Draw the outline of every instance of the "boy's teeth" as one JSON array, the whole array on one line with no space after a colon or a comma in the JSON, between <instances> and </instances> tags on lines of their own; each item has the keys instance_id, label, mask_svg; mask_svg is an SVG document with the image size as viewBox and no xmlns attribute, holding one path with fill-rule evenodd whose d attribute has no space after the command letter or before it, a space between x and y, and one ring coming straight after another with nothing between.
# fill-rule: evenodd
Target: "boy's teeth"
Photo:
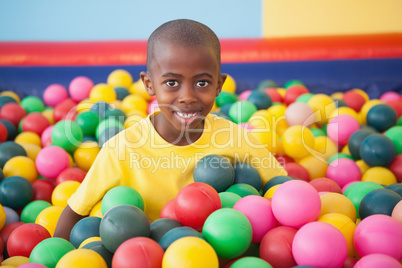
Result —
<instances>
[{"instance_id":1,"label":"boy's teeth","mask_svg":"<svg viewBox=\"0 0 402 268\"><path fill-rule=\"evenodd\" d=\"M195 112L197 113L185 113L177 112L177 114L181 117L186 118L190 118L197 115L199 113Z\"/></svg>"}]
</instances>

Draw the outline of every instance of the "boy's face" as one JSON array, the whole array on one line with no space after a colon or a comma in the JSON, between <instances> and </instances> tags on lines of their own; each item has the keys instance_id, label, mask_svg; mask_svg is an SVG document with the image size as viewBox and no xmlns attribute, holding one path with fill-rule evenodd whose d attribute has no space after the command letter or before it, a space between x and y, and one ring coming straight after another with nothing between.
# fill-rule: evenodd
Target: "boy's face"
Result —
<instances>
[{"instance_id":1,"label":"boy's face","mask_svg":"<svg viewBox=\"0 0 402 268\"><path fill-rule=\"evenodd\" d=\"M172 126L176 131L184 131L203 127L202 122L214 105L215 99L219 94L226 77L226 75L220 73L218 60L214 53L206 47L200 46L189 48L176 45L156 45L154 52L151 68L148 73L142 72L141 77L145 85L146 89L151 96L155 95L162 115L159 120L163 120L159 126L164 126L168 130L173 131Z\"/></svg>"}]
</instances>

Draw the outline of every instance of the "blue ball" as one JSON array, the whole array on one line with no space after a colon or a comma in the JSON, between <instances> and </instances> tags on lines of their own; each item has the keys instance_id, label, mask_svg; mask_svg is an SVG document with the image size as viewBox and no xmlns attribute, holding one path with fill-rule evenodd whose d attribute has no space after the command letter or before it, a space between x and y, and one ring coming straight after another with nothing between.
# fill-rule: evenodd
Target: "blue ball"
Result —
<instances>
[{"instance_id":1,"label":"blue ball","mask_svg":"<svg viewBox=\"0 0 402 268\"><path fill-rule=\"evenodd\" d=\"M257 191L261 191L262 183L260 175L258 171L255 167L248 163L242 162L238 162L233 165L235 174L234 183L234 184L243 183L248 184L254 187Z\"/></svg>"},{"instance_id":2,"label":"blue ball","mask_svg":"<svg viewBox=\"0 0 402 268\"><path fill-rule=\"evenodd\" d=\"M397 120L397 116L396 112L390 105L384 104L378 104L369 109L369 110L366 117L368 125L373 127L379 131L380 132L386 131L389 128L396 125Z\"/></svg>"},{"instance_id":3,"label":"blue ball","mask_svg":"<svg viewBox=\"0 0 402 268\"><path fill-rule=\"evenodd\" d=\"M359 130L353 133L350 137L348 141L348 147L352 157L356 160L357 160L361 159L360 152L360 148L362 143L364 139L373 134L375 134L376 133L367 129L366 129L364 130Z\"/></svg>"},{"instance_id":4,"label":"blue ball","mask_svg":"<svg viewBox=\"0 0 402 268\"><path fill-rule=\"evenodd\" d=\"M174 242L180 238L185 237L189 237L189 236L202 238L203 240L203 237L199 232L194 229L190 227L179 227L172 229L169 231L160 239L159 244L163 249L164 251Z\"/></svg>"},{"instance_id":5,"label":"blue ball","mask_svg":"<svg viewBox=\"0 0 402 268\"><path fill-rule=\"evenodd\" d=\"M359 153L361 157L365 163L372 167L378 166L387 167L394 159L396 155L396 150L392 140L385 136L381 134L373 134L364 139L361 145Z\"/></svg>"},{"instance_id":6,"label":"blue ball","mask_svg":"<svg viewBox=\"0 0 402 268\"><path fill-rule=\"evenodd\" d=\"M382 214L390 216L392 215L392 212L397 203L401 201L402 197L398 194L388 189L375 189L364 196L359 206L359 215L362 220L367 217L376 214Z\"/></svg>"},{"instance_id":7,"label":"blue ball","mask_svg":"<svg viewBox=\"0 0 402 268\"><path fill-rule=\"evenodd\" d=\"M107 265L107 267L112 267L112 265L113 253L112 253L103 245L102 241L96 241L89 243L82 247L84 249L89 249L94 251L98 253L105 261Z\"/></svg>"},{"instance_id":8,"label":"blue ball","mask_svg":"<svg viewBox=\"0 0 402 268\"><path fill-rule=\"evenodd\" d=\"M272 178L264 185L263 191L263 195L272 187L276 185L281 184L285 182L293 179L292 177L283 175L279 175Z\"/></svg>"},{"instance_id":9,"label":"blue ball","mask_svg":"<svg viewBox=\"0 0 402 268\"><path fill-rule=\"evenodd\" d=\"M173 228L182 227L181 223L173 219L167 218L161 218L152 222L150 226L150 238L159 243L159 242L164 235L169 231L173 229Z\"/></svg>"},{"instance_id":10,"label":"blue ball","mask_svg":"<svg viewBox=\"0 0 402 268\"><path fill-rule=\"evenodd\" d=\"M18 176L11 176L3 180L0 184L0 203L4 206L17 210L24 208L29 202L31 202L34 196L34 192L32 184L26 179L22 177Z\"/></svg>"},{"instance_id":11,"label":"blue ball","mask_svg":"<svg viewBox=\"0 0 402 268\"><path fill-rule=\"evenodd\" d=\"M248 96L247 100L252 103L256 106L258 110L266 109L270 107L272 104L272 100L270 96L266 93L263 91L257 90L253 90L249 96Z\"/></svg>"},{"instance_id":12,"label":"blue ball","mask_svg":"<svg viewBox=\"0 0 402 268\"><path fill-rule=\"evenodd\" d=\"M98 101L91 106L90 111L92 111L99 115L100 118L103 119L105 118L105 114L106 112L110 107L110 106L107 102L103 101Z\"/></svg>"},{"instance_id":13,"label":"blue ball","mask_svg":"<svg viewBox=\"0 0 402 268\"><path fill-rule=\"evenodd\" d=\"M5 142L0 144L0 168L3 168L6 162L12 158L16 156L27 156L27 154L25 150L20 144L16 143L13 141L7 141Z\"/></svg>"},{"instance_id":14,"label":"blue ball","mask_svg":"<svg viewBox=\"0 0 402 268\"><path fill-rule=\"evenodd\" d=\"M398 194L402 197L402 183L396 183L389 185L384 188L392 191L393 191Z\"/></svg>"},{"instance_id":15,"label":"blue ball","mask_svg":"<svg viewBox=\"0 0 402 268\"><path fill-rule=\"evenodd\" d=\"M75 248L78 248L82 242L88 238L93 237L99 237L99 230L101 219L102 218L96 217L86 217L77 222L73 227L70 233L69 241L73 244Z\"/></svg>"},{"instance_id":16,"label":"blue ball","mask_svg":"<svg viewBox=\"0 0 402 268\"><path fill-rule=\"evenodd\" d=\"M120 86L116 86L118 87L114 87L114 90L116 94L118 100L122 100L127 96L130 94L130 93L127 88Z\"/></svg>"}]
</instances>

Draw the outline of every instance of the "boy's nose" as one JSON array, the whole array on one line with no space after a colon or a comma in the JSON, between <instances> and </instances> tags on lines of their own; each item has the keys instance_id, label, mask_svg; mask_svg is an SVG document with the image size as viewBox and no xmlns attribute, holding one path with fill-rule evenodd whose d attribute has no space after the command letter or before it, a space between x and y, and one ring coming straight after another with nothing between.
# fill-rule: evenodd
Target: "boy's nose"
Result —
<instances>
[{"instance_id":1,"label":"boy's nose","mask_svg":"<svg viewBox=\"0 0 402 268\"><path fill-rule=\"evenodd\" d=\"M195 93L193 89L191 87L187 86L188 87L183 87L182 90L179 100L180 103L188 103L186 104L192 103L197 101L196 96L195 98Z\"/></svg>"}]
</instances>

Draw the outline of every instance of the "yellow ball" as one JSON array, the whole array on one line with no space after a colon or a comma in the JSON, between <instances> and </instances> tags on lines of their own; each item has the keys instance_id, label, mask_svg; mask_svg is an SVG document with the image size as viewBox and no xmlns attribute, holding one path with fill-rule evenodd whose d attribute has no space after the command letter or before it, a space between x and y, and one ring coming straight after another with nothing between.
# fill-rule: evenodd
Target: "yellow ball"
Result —
<instances>
[{"instance_id":1,"label":"yellow ball","mask_svg":"<svg viewBox=\"0 0 402 268\"><path fill-rule=\"evenodd\" d=\"M276 185L275 185L268 189L264 195L264 198L272 198L274 194L277 189L282 184L278 184Z\"/></svg>"},{"instance_id":2,"label":"yellow ball","mask_svg":"<svg viewBox=\"0 0 402 268\"><path fill-rule=\"evenodd\" d=\"M394 174L388 169L384 167L371 167L364 173L361 180L364 181L368 181L373 182L387 186L398 182Z\"/></svg>"},{"instance_id":3,"label":"yellow ball","mask_svg":"<svg viewBox=\"0 0 402 268\"><path fill-rule=\"evenodd\" d=\"M267 119L270 123L271 128L275 130L278 134L281 138L282 137L284 133L289 127L286 121L285 114L286 110L286 106L279 105L273 106L267 109L268 113Z\"/></svg>"},{"instance_id":4,"label":"yellow ball","mask_svg":"<svg viewBox=\"0 0 402 268\"><path fill-rule=\"evenodd\" d=\"M56 266L56 268L72 268L70 267L79 268L87 268L91 267L102 268L107 268L107 264L101 255L94 251L89 249L75 249L65 254L59 261Z\"/></svg>"},{"instance_id":5,"label":"yellow ball","mask_svg":"<svg viewBox=\"0 0 402 268\"><path fill-rule=\"evenodd\" d=\"M355 222L345 215L337 213L330 213L319 217L318 221L322 222L326 222L332 225L338 229L342 234L344 237L346 241L348 250L346 255L353 258L356 254L353 242L353 237L356 227L356 226Z\"/></svg>"},{"instance_id":6,"label":"yellow ball","mask_svg":"<svg viewBox=\"0 0 402 268\"><path fill-rule=\"evenodd\" d=\"M256 112L249 118L248 123L251 126L255 128L260 128L273 129L271 125L270 114L267 110L259 110Z\"/></svg>"},{"instance_id":7,"label":"yellow ball","mask_svg":"<svg viewBox=\"0 0 402 268\"><path fill-rule=\"evenodd\" d=\"M348 145L347 144L342 148L341 152L350 156L351 156L351 153L350 153Z\"/></svg>"},{"instance_id":8,"label":"yellow ball","mask_svg":"<svg viewBox=\"0 0 402 268\"><path fill-rule=\"evenodd\" d=\"M338 149L336 144L330 139L326 136L318 136L320 137L315 137L315 143L313 151L311 151L312 156L317 156L322 158L326 160L327 161L334 155L338 153Z\"/></svg>"},{"instance_id":9,"label":"yellow ball","mask_svg":"<svg viewBox=\"0 0 402 268\"><path fill-rule=\"evenodd\" d=\"M42 115L44 115L48 120L50 124L50 125L54 125L55 123L54 118L53 109L49 108L47 110L46 108L43 112L42 110Z\"/></svg>"},{"instance_id":10,"label":"yellow ball","mask_svg":"<svg viewBox=\"0 0 402 268\"><path fill-rule=\"evenodd\" d=\"M151 97L146 90L145 86L141 79L139 79L129 87L129 91L131 94L135 94L140 96L144 98L146 101L150 101L151 99Z\"/></svg>"},{"instance_id":11,"label":"yellow ball","mask_svg":"<svg viewBox=\"0 0 402 268\"><path fill-rule=\"evenodd\" d=\"M90 101L94 103L96 102L103 101L110 103L114 102L117 98L117 96L115 92L112 87L112 86L102 83L95 85L92 89L90 93Z\"/></svg>"},{"instance_id":12,"label":"yellow ball","mask_svg":"<svg viewBox=\"0 0 402 268\"><path fill-rule=\"evenodd\" d=\"M335 99L342 100L344 93L342 92L335 92L331 94L331 98Z\"/></svg>"},{"instance_id":13,"label":"yellow ball","mask_svg":"<svg viewBox=\"0 0 402 268\"><path fill-rule=\"evenodd\" d=\"M279 138L277 133L274 131L270 129L262 128L255 128L251 130L251 132L261 143L266 149L272 153L278 153Z\"/></svg>"},{"instance_id":14,"label":"yellow ball","mask_svg":"<svg viewBox=\"0 0 402 268\"><path fill-rule=\"evenodd\" d=\"M330 115L328 119L332 119L332 118L337 116L340 115L345 114L353 116L355 119L359 121L360 118L359 117L358 113L354 110L348 107L340 107L336 109L330 114Z\"/></svg>"},{"instance_id":15,"label":"yellow ball","mask_svg":"<svg viewBox=\"0 0 402 268\"><path fill-rule=\"evenodd\" d=\"M308 156L310 151L314 148L315 144L315 139L313 134L309 128L302 126L291 126L285 131L282 137L282 144L284 148L285 153L289 156L293 158L302 158Z\"/></svg>"},{"instance_id":16,"label":"yellow ball","mask_svg":"<svg viewBox=\"0 0 402 268\"><path fill-rule=\"evenodd\" d=\"M21 100L19 96L15 92L11 91L4 91L0 93L0 96L7 96L12 97L15 101L16 99L17 103L20 103Z\"/></svg>"},{"instance_id":17,"label":"yellow ball","mask_svg":"<svg viewBox=\"0 0 402 268\"><path fill-rule=\"evenodd\" d=\"M41 138L38 134L34 132L26 131L27 132L22 132L17 135L13 141L21 145L25 143L29 143L41 146Z\"/></svg>"},{"instance_id":18,"label":"yellow ball","mask_svg":"<svg viewBox=\"0 0 402 268\"><path fill-rule=\"evenodd\" d=\"M236 91L236 83L233 77L228 74L227 73L227 77L222 87L222 91L226 91L228 92L235 93Z\"/></svg>"},{"instance_id":19,"label":"yellow ball","mask_svg":"<svg viewBox=\"0 0 402 268\"><path fill-rule=\"evenodd\" d=\"M281 95L281 97L285 98L284 97L286 93L286 89L284 88L277 88L277 92Z\"/></svg>"},{"instance_id":20,"label":"yellow ball","mask_svg":"<svg viewBox=\"0 0 402 268\"><path fill-rule=\"evenodd\" d=\"M179 267L194 268L219 268L219 262L218 257L215 251L211 245L203 239L196 237L184 237L177 240L170 245L165 252L162 262L162 268L175 268Z\"/></svg>"},{"instance_id":21,"label":"yellow ball","mask_svg":"<svg viewBox=\"0 0 402 268\"><path fill-rule=\"evenodd\" d=\"M367 119L366 119L368 111L374 106L378 104L384 104L385 102L381 100L377 99L373 99L366 102L362 107L359 113L360 117L360 120L361 124L365 124L367 123Z\"/></svg>"},{"instance_id":22,"label":"yellow ball","mask_svg":"<svg viewBox=\"0 0 402 268\"><path fill-rule=\"evenodd\" d=\"M2 205L0 203L0 230L4 227L6 220L6 213Z\"/></svg>"},{"instance_id":23,"label":"yellow ball","mask_svg":"<svg viewBox=\"0 0 402 268\"><path fill-rule=\"evenodd\" d=\"M79 248L80 249L84 246L92 242L97 241L101 241L101 238L99 237L90 237L86 239L79 245L78 249Z\"/></svg>"},{"instance_id":24,"label":"yellow ball","mask_svg":"<svg viewBox=\"0 0 402 268\"><path fill-rule=\"evenodd\" d=\"M356 221L357 217L356 209L355 208L351 200L345 196L339 193L335 193L331 192L332 193L327 193L323 194L320 196L321 202L321 209L320 216L322 216L329 213L339 213L344 215L348 217L354 222Z\"/></svg>"},{"instance_id":25,"label":"yellow ball","mask_svg":"<svg viewBox=\"0 0 402 268\"><path fill-rule=\"evenodd\" d=\"M98 146L97 142L91 141L88 141L81 143L75 151L73 156L76 166L85 171L88 171L92 165L100 150L99 146Z\"/></svg>"},{"instance_id":26,"label":"yellow ball","mask_svg":"<svg viewBox=\"0 0 402 268\"><path fill-rule=\"evenodd\" d=\"M317 178L321 178L326 176L326 171L328 166L327 162L323 158L310 155L311 156L304 157L299 161L297 162L305 168L306 168L310 176L310 180L316 179Z\"/></svg>"},{"instance_id":27,"label":"yellow ball","mask_svg":"<svg viewBox=\"0 0 402 268\"><path fill-rule=\"evenodd\" d=\"M77 104L76 109L77 109L77 113L81 113L85 111L89 111L91 107L93 104L90 99L85 99L83 100Z\"/></svg>"},{"instance_id":28,"label":"yellow ball","mask_svg":"<svg viewBox=\"0 0 402 268\"><path fill-rule=\"evenodd\" d=\"M34 161L36 160L36 157L38 153L39 153L42 148L34 144L28 143L26 143L21 145L25 150L27 154L28 157Z\"/></svg>"},{"instance_id":29,"label":"yellow ball","mask_svg":"<svg viewBox=\"0 0 402 268\"><path fill-rule=\"evenodd\" d=\"M120 86L127 88L127 89L132 85L133 81L132 75L127 71L122 69L119 69L112 71L109 75L107 79L107 84L113 87Z\"/></svg>"},{"instance_id":30,"label":"yellow ball","mask_svg":"<svg viewBox=\"0 0 402 268\"><path fill-rule=\"evenodd\" d=\"M44 227L48 230L52 237L53 237L56 226L59 218L63 210L63 207L54 206L50 206L42 210L38 215L35 221L35 223L36 223Z\"/></svg>"},{"instance_id":31,"label":"yellow ball","mask_svg":"<svg viewBox=\"0 0 402 268\"><path fill-rule=\"evenodd\" d=\"M67 201L71 196L77 189L79 186L81 184L77 181L68 180L61 183L57 185L54 189L52 193L51 199L52 203L54 206L63 207L63 208L67 206Z\"/></svg>"},{"instance_id":32,"label":"yellow ball","mask_svg":"<svg viewBox=\"0 0 402 268\"><path fill-rule=\"evenodd\" d=\"M5 266L9 266L16 267L25 264L29 262L29 258L24 256L13 256L11 257L10 257L1 262L1 267Z\"/></svg>"},{"instance_id":33,"label":"yellow ball","mask_svg":"<svg viewBox=\"0 0 402 268\"><path fill-rule=\"evenodd\" d=\"M316 94L311 97L307 104L313 109L315 116L315 122L320 124L324 124L328 122L330 115L335 111L336 107L336 105L332 98L331 99L328 95L322 94Z\"/></svg>"},{"instance_id":34,"label":"yellow ball","mask_svg":"<svg viewBox=\"0 0 402 268\"><path fill-rule=\"evenodd\" d=\"M356 163L360 170L362 175L371 167L365 163L364 160L360 159L361 160L357 160Z\"/></svg>"},{"instance_id":35,"label":"yellow ball","mask_svg":"<svg viewBox=\"0 0 402 268\"><path fill-rule=\"evenodd\" d=\"M103 215L101 210L101 206L102 200L101 200L97 202L93 207L90 212L89 216L93 216L101 218L103 217Z\"/></svg>"},{"instance_id":36,"label":"yellow ball","mask_svg":"<svg viewBox=\"0 0 402 268\"><path fill-rule=\"evenodd\" d=\"M148 109L148 104L146 100L142 97L138 95L133 95L133 94L125 97L122 101L122 108L124 112L128 115L133 111L136 110L143 112L146 114Z\"/></svg>"},{"instance_id":37,"label":"yellow ball","mask_svg":"<svg viewBox=\"0 0 402 268\"><path fill-rule=\"evenodd\" d=\"M7 161L5 164L3 168L3 172L5 177L16 176L20 176L26 179L31 182L35 181L37 179L38 175L38 174L35 163L33 160L26 156L15 156Z\"/></svg>"},{"instance_id":38,"label":"yellow ball","mask_svg":"<svg viewBox=\"0 0 402 268\"><path fill-rule=\"evenodd\" d=\"M351 90L352 91L353 91L361 95L365 100L367 102L369 101L369 97L367 93L361 89L356 88Z\"/></svg>"}]
</instances>

